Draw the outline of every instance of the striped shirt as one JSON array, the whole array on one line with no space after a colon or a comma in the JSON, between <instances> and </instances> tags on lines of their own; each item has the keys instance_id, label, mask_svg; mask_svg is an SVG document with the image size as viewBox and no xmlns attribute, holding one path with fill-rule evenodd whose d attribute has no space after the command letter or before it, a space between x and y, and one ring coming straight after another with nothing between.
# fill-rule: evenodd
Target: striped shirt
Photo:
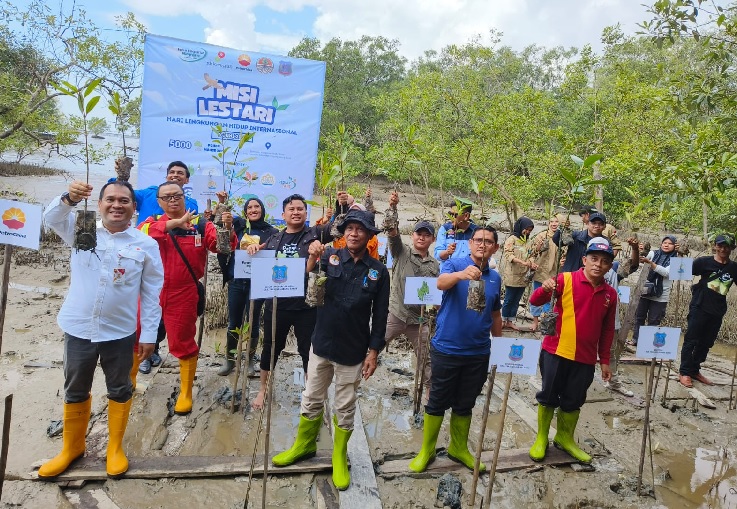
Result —
<instances>
[{"instance_id":1,"label":"striped shirt","mask_svg":"<svg viewBox=\"0 0 737 509\"><path fill-rule=\"evenodd\" d=\"M559 315L556 325L556 334L552 336L544 336L542 348L554 355L586 364L596 364L598 357L600 364L609 364L611 344L613 340L617 299L617 291L605 282L595 288L586 278L582 268L575 272L560 273L557 278L557 290L558 297L554 309ZM551 295L541 287L534 291L529 300L531 304L541 306L550 300Z\"/></svg>"}]
</instances>

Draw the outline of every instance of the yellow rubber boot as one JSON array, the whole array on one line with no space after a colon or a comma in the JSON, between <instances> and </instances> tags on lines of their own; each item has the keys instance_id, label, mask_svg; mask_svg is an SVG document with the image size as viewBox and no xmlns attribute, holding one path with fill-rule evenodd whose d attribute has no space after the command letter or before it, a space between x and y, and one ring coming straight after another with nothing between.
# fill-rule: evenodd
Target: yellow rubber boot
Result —
<instances>
[{"instance_id":1,"label":"yellow rubber boot","mask_svg":"<svg viewBox=\"0 0 737 509\"><path fill-rule=\"evenodd\" d=\"M132 400L130 399L124 403L119 403L109 399L108 406L108 426L109 434L107 452L106 470L109 477L116 479L120 478L128 469L128 461L125 455L122 444L128 421Z\"/></svg>"},{"instance_id":2,"label":"yellow rubber boot","mask_svg":"<svg viewBox=\"0 0 737 509\"><path fill-rule=\"evenodd\" d=\"M140 360L137 352L134 351L133 356L133 364L130 373L130 377L132 384L132 390L135 391L137 382L137 376L140 364Z\"/></svg>"},{"instance_id":3,"label":"yellow rubber boot","mask_svg":"<svg viewBox=\"0 0 737 509\"><path fill-rule=\"evenodd\" d=\"M38 473L39 479L52 479L64 472L73 461L85 454L85 439L91 411L91 397L85 401L77 403L65 403L63 413L63 442L62 451L55 457L40 467Z\"/></svg>"},{"instance_id":4,"label":"yellow rubber boot","mask_svg":"<svg viewBox=\"0 0 737 509\"><path fill-rule=\"evenodd\" d=\"M189 358L179 360L180 368L180 392L174 410L175 414L181 415L185 415L191 412L192 408L192 391L198 359L197 355Z\"/></svg>"}]
</instances>

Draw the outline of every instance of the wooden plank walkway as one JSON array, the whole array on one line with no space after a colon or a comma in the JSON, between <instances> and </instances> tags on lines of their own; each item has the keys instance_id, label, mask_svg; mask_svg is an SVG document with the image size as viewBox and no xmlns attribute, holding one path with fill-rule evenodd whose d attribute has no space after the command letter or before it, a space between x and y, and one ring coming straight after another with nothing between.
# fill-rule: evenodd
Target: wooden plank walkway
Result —
<instances>
[{"instance_id":1,"label":"wooden plank walkway","mask_svg":"<svg viewBox=\"0 0 737 509\"><path fill-rule=\"evenodd\" d=\"M130 468L124 477L128 479L195 478L212 477L222 477L248 475L251 463L251 457L221 456L165 456L155 457L129 457ZM65 472L56 478L57 481L68 481L79 480L98 481L107 480L105 458L86 457L77 461ZM332 470L331 451L318 451L316 457L285 467L270 466L268 475L279 475L327 472ZM17 480L38 480L37 471L29 474L17 476ZM254 468L254 475L263 475L263 464L259 460Z\"/></svg>"}]
</instances>

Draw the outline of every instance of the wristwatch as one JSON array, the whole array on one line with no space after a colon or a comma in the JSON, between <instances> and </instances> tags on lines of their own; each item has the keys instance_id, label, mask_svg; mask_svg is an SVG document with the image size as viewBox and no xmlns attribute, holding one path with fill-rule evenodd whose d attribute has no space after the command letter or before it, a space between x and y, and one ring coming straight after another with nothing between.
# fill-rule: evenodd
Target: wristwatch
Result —
<instances>
[{"instance_id":1,"label":"wristwatch","mask_svg":"<svg viewBox=\"0 0 737 509\"><path fill-rule=\"evenodd\" d=\"M82 200L76 202L71 200L69 192L64 192L61 196L61 201L71 206L75 206L79 204Z\"/></svg>"}]
</instances>

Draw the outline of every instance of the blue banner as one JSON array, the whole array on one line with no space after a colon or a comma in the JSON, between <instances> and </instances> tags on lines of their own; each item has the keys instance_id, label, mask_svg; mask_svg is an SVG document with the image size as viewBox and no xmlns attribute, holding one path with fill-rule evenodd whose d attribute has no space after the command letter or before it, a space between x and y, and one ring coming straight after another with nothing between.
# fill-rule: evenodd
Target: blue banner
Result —
<instances>
[{"instance_id":1,"label":"blue banner","mask_svg":"<svg viewBox=\"0 0 737 509\"><path fill-rule=\"evenodd\" d=\"M225 189L233 199L254 196L261 198L274 222L281 222L283 198L296 192L311 200L312 196L324 89L325 63L221 47L147 34L145 43L138 186L142 188L164 182L169 162L180 160L188 165L193 176L224 176ZM253 138L238 149L239 143L245 133L253 133ZM192 186L186 186L186 193L196 193ZM202 199L198 190L195 198ZM224 146L229 149L222 156Z\"/></svg>"}]
</instances>

